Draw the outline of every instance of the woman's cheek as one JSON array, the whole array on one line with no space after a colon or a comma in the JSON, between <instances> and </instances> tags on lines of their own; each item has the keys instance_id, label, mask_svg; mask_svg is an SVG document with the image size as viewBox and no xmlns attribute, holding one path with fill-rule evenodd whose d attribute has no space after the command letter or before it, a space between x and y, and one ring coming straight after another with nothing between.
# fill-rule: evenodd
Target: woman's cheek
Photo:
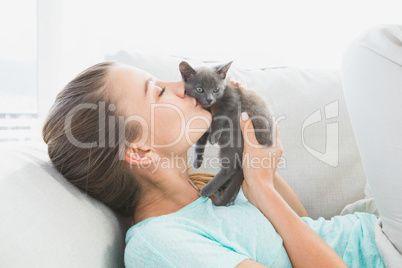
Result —
<instances>
[{"instance_id":1,"label":"woman's cheek","mask_svg":"<svg viewBox=\"0 0 402 268\"><path fill-rule=\"evenodd\" d=\"M171 104L159 104L154 106L151 112L151 132L153 136L151 136L151 144L156 148L167 148L174 151L186 150L200 138L208 129L212 120L211 114L207 111L200 109L198 111L193 109L180 109L176 106Z\"/></svg>"},{"instance_id":2,"label":"woman's cheek","mask_svg":"<svg viewBox=\"0 0 402 268\"><path fill-rule=\"evenodd\" d=\"M184 114L175 106L171 105L161 105L154 108L151 114L151 133L153 133L153 137L151 137L151 142L153 142L153 146L161 148L165 148L174 146L182 140L184 136L186 122Z\"/></svg>"}]
</instances>

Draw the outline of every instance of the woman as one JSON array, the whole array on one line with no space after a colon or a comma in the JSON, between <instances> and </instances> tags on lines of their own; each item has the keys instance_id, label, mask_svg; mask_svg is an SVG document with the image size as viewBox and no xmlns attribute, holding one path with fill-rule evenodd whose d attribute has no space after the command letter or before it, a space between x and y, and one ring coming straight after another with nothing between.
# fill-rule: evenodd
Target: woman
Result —
<instances>
[{"instance_id":1,"label":"woman","mask_svg":"<svg viewBox=\"0 0 402 268\"><path fill-rule=\"evenodd\" d=\"M258 146L250 119L245 113L239 118L244 138L244 154L255 160L253 165L244 164L243 169L245 179L240 193L234 205L227 207L216 207L206 198L199 195L200 174L195 176L187 173L187 151L208 128L211 122L211 114L198 105L194 99L184 94L184 82L164 82L139 69L114 63L100 63L86 70L69 83L56 99L43 129L44 140L48 145L49 155L54 165L71 183L125 216L132 217L134 226L127 232L125 258L126 267L289 267L293 266L320 267L346 267L345 261L349 266L363 267L367 264L377 267L384 267L374 240L374 223L377 219L374 215L359 213L335 218L331 221L314 221L308 218L303 207L293 192L276 171L282 151L278 126L274 145L269 148ZM204 184L209 176L203 176Z\"/></svg>"}]
</instances>

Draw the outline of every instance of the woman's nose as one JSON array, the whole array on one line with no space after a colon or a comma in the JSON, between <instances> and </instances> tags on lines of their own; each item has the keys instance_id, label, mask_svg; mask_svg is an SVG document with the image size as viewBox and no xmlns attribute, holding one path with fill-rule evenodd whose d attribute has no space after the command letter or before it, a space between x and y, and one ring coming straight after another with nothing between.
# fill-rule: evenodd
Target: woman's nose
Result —
<instances>
[{"instance_id":1,"label":"woman's nose","mask_svg":"<svg viewBox=\"0 0 402 268\"><path fill-rule=\"evenodd\" d=\"M180 81L176 82L169 82L167 86L171 91L172 92L178 96L178 97L183 98L184 98L185 92L185 86L183 81Z\"/></svg>"}]
</instances>

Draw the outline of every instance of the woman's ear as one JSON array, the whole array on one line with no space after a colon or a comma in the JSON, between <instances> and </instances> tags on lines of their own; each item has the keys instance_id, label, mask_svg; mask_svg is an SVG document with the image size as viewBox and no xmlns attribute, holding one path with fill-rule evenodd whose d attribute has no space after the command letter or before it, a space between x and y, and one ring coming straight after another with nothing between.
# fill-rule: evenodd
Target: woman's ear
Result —
<instances>
[{"instance_id":1,"label":"woman's ear","mask_svg":"<svg viewBox=\"0 0 402 268\"><path fill-rule=\"evenodd\" d=\"M132 166L148 166L158 161L160 157L153 148L149 147L146 145L140 146L142 147L137 147L137 144L131 144L129 148L126 150L125 155L125 161L131 165Z\"/></svg>"}]
</instances>

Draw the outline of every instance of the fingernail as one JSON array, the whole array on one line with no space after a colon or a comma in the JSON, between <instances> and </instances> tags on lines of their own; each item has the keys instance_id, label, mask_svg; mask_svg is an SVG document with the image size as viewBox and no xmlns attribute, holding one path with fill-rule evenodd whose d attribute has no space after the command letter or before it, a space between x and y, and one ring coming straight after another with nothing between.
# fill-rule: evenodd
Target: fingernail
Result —
<instances>
[{"instance_id":1,"label":"fingernail","mask_svg":"<svg viewBox=\"0 0 402 268\"><path fill-rule=\"evenodd\" d=\"M248 120L249 117L247 113L246 112L242 112L241 115L242 120L244 121Z\"/></svg>"}]
</instances>

